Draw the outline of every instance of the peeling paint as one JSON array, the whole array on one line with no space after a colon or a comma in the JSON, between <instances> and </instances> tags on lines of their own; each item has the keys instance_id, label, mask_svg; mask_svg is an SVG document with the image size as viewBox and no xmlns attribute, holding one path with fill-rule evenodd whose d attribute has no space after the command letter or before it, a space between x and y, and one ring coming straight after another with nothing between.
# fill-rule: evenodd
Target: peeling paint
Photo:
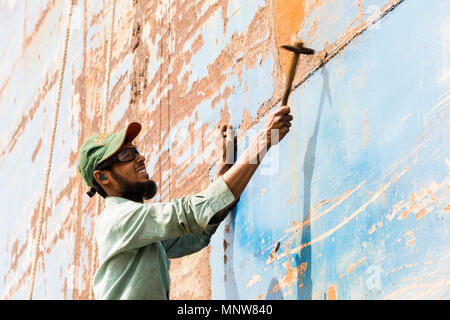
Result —
<instances>
[{"instance_id":1,"label":"peeling paint","mask_svg":"<svg viewBox=\"0 0 450 320\"><path fill-rule=\"evenodd\" d=\"M326 293L326 300L337 300L337 290L335 286L334 285L330 285L327 290Z\"/></svg>"},{"instance_id":2,"label":"peeling paint","mask_svg":"<svg viewBox=\"0 0 450 320\"><path fill-rule=\"evenodd\" d=\"M287 140L280 144L279 171L272 177L258 171L232 215L220 226L209 247L192 256L171 261L171 299L351 299L448 299L448 219L450 192L448 149L449 64L450 48L447 35L450 8L447 2L382 0L302 1L280 0L254 1L244 4L236 0L162 2L136 0L118 2L113 48L108 132L118 130L131 120L141 121L143 129L137 140L160 191L153 201L163 201L200 191L208 185L214 172L210 136L216 124L230 122L237 130L241 142L251 130L260 128L266 116L281 102L290 54L278 49L296 35L318 54L301 58L290 100L294 122ZM31 254L37 220L56 89L57 69L65 17L64 2L3 1L0 5L0 25L4 31L0 51L5 62L0 68L0 178L6 182L0 189L5 205L0 210L2 233L1 298L6 299L25 299L31 272ZM51 178L50 182L35 293L36 298L88 299L89 292L90 258L92 254L95 199L89 199L76 167L78 149L86 138L99 129L106 57L106 32L110 2L76 1ZM421 24L409 23L420 16Z\"/></svg>"}]
</instances>

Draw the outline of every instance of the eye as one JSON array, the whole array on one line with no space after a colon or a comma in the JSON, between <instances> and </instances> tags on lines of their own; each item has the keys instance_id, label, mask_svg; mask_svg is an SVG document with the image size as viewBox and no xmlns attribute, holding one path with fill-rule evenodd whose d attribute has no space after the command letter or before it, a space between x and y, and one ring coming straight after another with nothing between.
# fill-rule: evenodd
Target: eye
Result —
<instances>
[{"instance_id":1,"label":"eye","mask_svg":"<svg viewBox=\"0 0 450 320\"><path fill-rule=\"evenodd\" d=\"M120 160L123 161L128 161L133 159L133 157L134 151L132 149L128 149L123 151L118 155Z\"/></svg>"}]
</instances>

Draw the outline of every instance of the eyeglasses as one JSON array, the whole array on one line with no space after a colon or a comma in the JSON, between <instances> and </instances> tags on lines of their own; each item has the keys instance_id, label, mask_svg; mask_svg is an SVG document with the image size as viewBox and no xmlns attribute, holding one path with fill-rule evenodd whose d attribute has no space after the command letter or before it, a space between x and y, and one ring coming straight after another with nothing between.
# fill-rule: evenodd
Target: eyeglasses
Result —
<instances>
[{"instance_id":1,"label":"eyeglasses","mask_svg":"<svg viewBox=\"0 0 450 320\"><path fill-rule=\"evenodd\" d=\"M123 162L128 162L134 160L137 154L140 154L136 146L132 148L124 149L104 162L98 165L98 170L104 170L109 167L116 163Z\"/></svg>"},{"instance_id":2,"label":"eyeglasses","mask_svg":"<svg viewBox=\"0 0 450 320\"><path fill-rule=\"evenodd\" d=\"M108 169L115 163L124 162L128 162L134 160L137 154L139 154L137 147L132 147L134 148L129 148L121 151L105 161L100 164L97 165L96 170L104 170ZM91 187L89 191L87 192L88 196L92 198L95 194L97 191L95 187ZM95 181L94 177L92 181Z\"/></svg>"}]
</instances>

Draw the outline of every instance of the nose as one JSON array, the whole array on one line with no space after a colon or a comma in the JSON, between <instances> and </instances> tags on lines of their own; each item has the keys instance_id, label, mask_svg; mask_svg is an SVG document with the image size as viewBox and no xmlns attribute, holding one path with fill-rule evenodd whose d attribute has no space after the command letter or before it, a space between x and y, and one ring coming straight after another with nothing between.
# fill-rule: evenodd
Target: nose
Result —
<instances>
[{"instance_id":1,"label":"nose","mask_svg":"<svg viewBox=\"0 0 450 320\"><path fill-rule=\"evenodd\" d=\"M136 154L136 159L138 163L146 161L145 160L145 156L141 154Z\"/></svg>"}]
</instances>

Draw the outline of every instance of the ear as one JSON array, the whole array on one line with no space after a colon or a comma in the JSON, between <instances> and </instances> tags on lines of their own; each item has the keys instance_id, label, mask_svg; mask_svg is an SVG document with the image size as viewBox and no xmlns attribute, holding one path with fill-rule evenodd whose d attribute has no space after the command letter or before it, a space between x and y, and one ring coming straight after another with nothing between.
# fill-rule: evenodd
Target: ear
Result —
<instances>
[{"instance_id":1,"label":"ear","mask_svg":"<svg viewBox=\"0 0 450 320\"><path fill-rule=\"evenodd\" d=\"M97 183L101 186L106 185L110 183L109 176L109 174L105 171L95 170L93 176L94 174L94 179L96 179Z\"/></svg>"}]
</instances>

